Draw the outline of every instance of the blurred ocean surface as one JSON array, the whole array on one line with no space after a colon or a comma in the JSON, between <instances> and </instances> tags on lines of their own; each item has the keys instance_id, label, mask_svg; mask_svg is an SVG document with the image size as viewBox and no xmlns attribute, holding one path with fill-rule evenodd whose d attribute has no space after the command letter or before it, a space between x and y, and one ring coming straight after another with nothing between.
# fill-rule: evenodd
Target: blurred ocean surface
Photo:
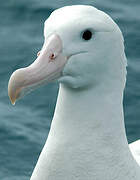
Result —
<instances>
[{"instance_id":1,"label":"blurred ocean surface","mask_svg":"<svg viewBox=\"0 0 140 180\"><path fill-rule=\"evenodd\" d=\"M0 5L0 93L0 170L0 180L28 180L36 163L38 157L42 149L48 134L50 125L54 110L58 89L58 84L53 83L39 89L28 95L16 104L16 106L12 106L9 101L7 94L7 86L9 78L12 72L18 68L29 65L36 57L37 52L39 51L43 43L43 24L46 19L54 9L67 5L78 4L89 4L95 6L109 14L119 25L123 33L125 40L126 53L128 60L128 67L127 84L125 92L124 104L125 112L125 119L128 141L131 142L140 138L140 13L140 1L136 0L116 0L118 1L110 0L92 0L66 1L62 0L58 1L54 0L26 0L22 1L16 0L9 0L7 1L1 0Z\"/></svg>"}]
</instances>

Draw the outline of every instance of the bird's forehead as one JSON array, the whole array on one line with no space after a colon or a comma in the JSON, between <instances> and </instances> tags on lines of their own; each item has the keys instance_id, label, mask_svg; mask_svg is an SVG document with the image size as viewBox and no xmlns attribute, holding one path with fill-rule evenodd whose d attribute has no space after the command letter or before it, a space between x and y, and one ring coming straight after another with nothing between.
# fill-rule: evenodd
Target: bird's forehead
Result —
<instances>
[{"instance_id":1,"label":"bird's forehead","mask_svg":"<svg viewBox=\"0 0 140 180\"><path fill-rule=\"evenodd\" d=\"M76 5L74 6L66 6L62 8L60 8L52 12L50 16L46 22L46 24L50 23L48 22L55 23L55 27L57 22L57 24L62 24L67 23L65 24L71 23L75 24L76 22L80 22L80 20L83 21L88 19L91 18L93 22L98 19L98 21L100 21L104 19L105 19L105 13L102 12L93 7L89 6Z\"/></svg>"},{"instance_id":2,"label":"bird's forehead","mask_svg":"<svg viewBox=\"0 0 140 180\"><path fill-rule=\"evenodd\" d=\"M74 6L67 6L53 11L49 18L46 20L45 25L45 33L48 32L53 32L53 31L61 29L61 32L63 29L67 30L68 33L72 29L76 31L77 30L85 28L92 28L96 31L114 31L112 30L116 29L116 25L113 21L108 15L101 11L91 6L76 5Z\"/></svg>"},{"instance_id":3,"label":"bird's forehead","mask_svg":"<svg viewBox=\"0 0 140 180\"><path fill-rule=\"evenodd\" d=\"M94 12L95 16L97 14L99 14L99 10L91 6L81 5L75 5L71 6L67 6L57 9L54 11L53 11L52 15L55 16L55 15L58 16L63 16L65 15L67 17L73 17L77 16L78 18L78 16L89 15L92 13L93 14Z\"/></svg>"}]
</instances>

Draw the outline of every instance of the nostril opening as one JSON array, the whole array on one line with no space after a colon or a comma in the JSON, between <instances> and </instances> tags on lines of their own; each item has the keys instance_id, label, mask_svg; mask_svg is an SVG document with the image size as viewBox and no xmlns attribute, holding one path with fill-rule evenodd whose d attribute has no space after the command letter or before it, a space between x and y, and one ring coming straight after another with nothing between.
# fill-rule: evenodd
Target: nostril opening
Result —
<instances>
[{"instance_id":1,"label":"nostril opening","mask_svg":"<svg viewBox=\"0 0 140 180\"><path fill-rule=\"evenodd\" d=\"M55 56L53 52L50 56L50 59L54 59Z\"/></svg>"},{"instance_id":2,"label":"nostril opening","mask_svg":"<svg viewBox=\"0 0 140 180\"><path fill-rule=\"evenodd\" d=\"M50 60L51 61L55 59L55 54L53 53L49 56Z\"/></svg>"}]
</instances>

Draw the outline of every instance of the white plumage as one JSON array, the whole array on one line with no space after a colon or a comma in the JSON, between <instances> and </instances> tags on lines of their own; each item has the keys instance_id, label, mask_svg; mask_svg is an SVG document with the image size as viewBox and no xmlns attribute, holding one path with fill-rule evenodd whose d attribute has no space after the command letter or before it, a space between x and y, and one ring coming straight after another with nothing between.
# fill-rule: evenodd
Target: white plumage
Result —
<instances>
[{"instance_id":1,"label":"white plumage","mask_svg":"<svg viewBox=\"0 0 140 180\"><path fill-rule=\"evenodd\" d=\"M134 142L129 145L131 151L138 164L140 165L140 140L138 140Z\"/></svg>"}]
</instances>

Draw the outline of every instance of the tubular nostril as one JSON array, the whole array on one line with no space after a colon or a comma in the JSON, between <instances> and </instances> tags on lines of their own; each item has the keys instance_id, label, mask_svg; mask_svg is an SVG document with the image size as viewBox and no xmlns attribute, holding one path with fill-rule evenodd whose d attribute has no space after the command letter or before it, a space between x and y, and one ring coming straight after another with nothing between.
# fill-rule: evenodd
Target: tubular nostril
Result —
<instances>
[{"instance_id":1,"label":"tubular nostril","mask_svg":"<svg viewBox=\"0 0 140 180\"><path fill-rule=\"evenodd\" d=\"M53 53L48 57L50 58L49 62L53 61L56 57L57 56Z\"/></svg>"},{"instance_id":2,"label":"tubular nostril","mask_svg":"<svg viewBox=\"0 0 140 180\"><path fill-rule=\"evenodd\" d=\"M50 56L50 59L54 59L55 57L54 53L53 52Z\"/></svg>"}]
</instances>

